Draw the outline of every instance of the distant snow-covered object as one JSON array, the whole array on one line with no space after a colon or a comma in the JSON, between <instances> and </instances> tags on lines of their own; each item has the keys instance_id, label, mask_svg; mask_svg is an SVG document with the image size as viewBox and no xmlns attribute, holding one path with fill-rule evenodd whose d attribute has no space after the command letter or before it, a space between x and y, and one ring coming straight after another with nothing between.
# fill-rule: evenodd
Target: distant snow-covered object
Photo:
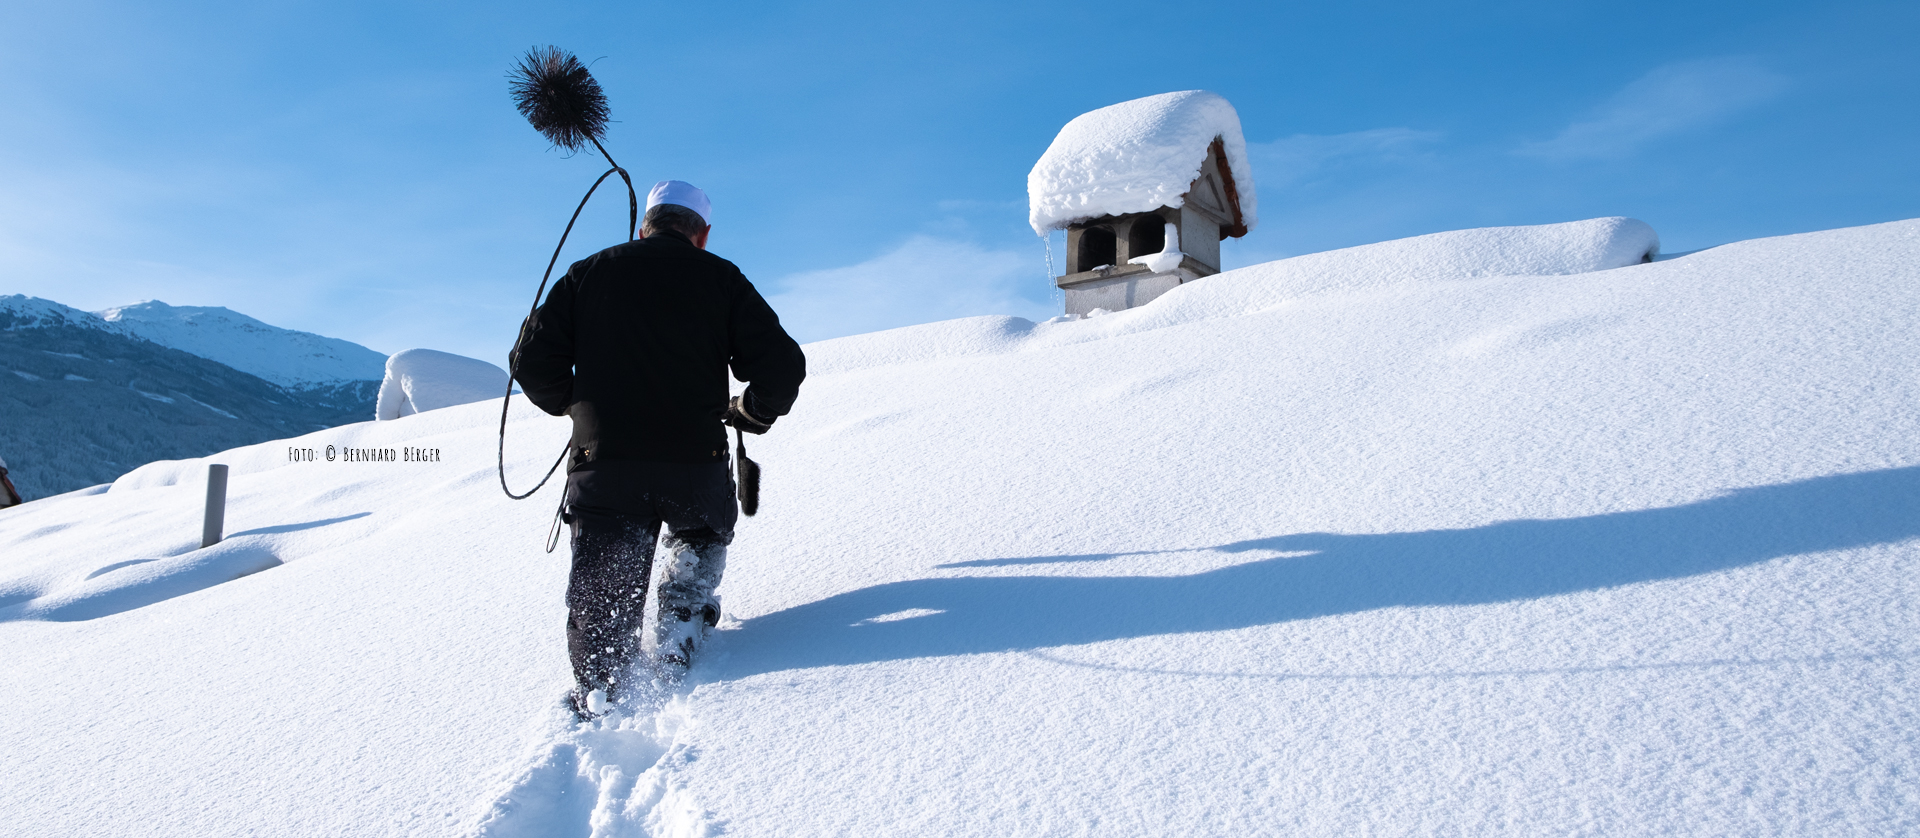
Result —
<instances>
[{"instance_id":1,"label":"distant snow-covered object","mask_svg":"<svg viewBox=\"0 0 1920 838\"><path fill-rule=\"evenodd\" d=\"M1255 187L1238 113L1226 99L1210 91L1192 90L1146 97L1102 108L1076 117L1063 128L1029 174L1030 224L1040 236L1081 220L1183 206L1184 195L1200 173L1214 139L1222 139L1245 226L1250 229L1257 225Z\"/></svg>"},{"instance_id":2,"label":"distant snow-covered object","mask_svg":"<svg viewBox=\"0 0 1920 838\"><path fill-rule=\"evenodd\" d=\"M345 340L277 327L223 307L171 306L156 299L94 313L105 321L123 326L130 333L146 340L213 360L284 387L299 389L351 381L380 380L386 359L382 354Z\"/></svg>"},{"instance_id":3,"label":"distant snow-covered object","mask_svg":"<svg viewBox=\"0 0 1920 838\"><path fill-rule=\"evenodd\" d=\"M427 349L410 349L387 358L384 378L379 391L376 409L376 420L390 420L436 409L497 398L505 392L509 374L491 363L450 353Z\"/></svg>"}]
</instances>

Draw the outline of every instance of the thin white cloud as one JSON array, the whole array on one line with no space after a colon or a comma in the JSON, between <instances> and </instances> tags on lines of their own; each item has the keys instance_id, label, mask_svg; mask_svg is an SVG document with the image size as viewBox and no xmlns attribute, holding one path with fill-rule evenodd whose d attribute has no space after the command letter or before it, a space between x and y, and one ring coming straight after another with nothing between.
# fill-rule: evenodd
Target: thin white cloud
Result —
<instances>
[{"instance_id":1,"label":"thin white cloud","mask_svg":"<svg viewBox=\"0 0 1920 838\"><path fill-rule=\"evenodd\" d=\"M1444 137L1440 132L1419 130L1405 127L1392 127L1329 135L1298 134L1264 143L1250 143L1248 147L1250 157L1263 185L1281 186L1305 181L1317 173L1339 165L1363 162L1401 162L1421 158L1429 154L1432 146Z\"/></svg>"},{"instance_id":2,"label":"thin white cloud","mask_svg":"<svg viewBox=\"0 0 1920 838\"><path fill-rule=\"evenodd\" d=\"M1562 159L1620 157L1651 141L1705 127L1770 100L1787 88L1787 79L1747 58L1729 57L1675 63L1659 67L1631 83L1550 140L1526 144L1517 152L1532 156Z\"/></svg>"},{"instance_id":3,"label":"thin white cloud","mask_svg":"<svg viewBox=\"0 0 1920 838\"><path fill-rule=\"evenodd\" d=\"M986 249L970 243L922 235L912 237L893 250L857 265L791 274L769 285L780 290L766 295L788 331L799 341L806 342L968 316L998 314L1040 319L1056 314L1039 244L1030 252Z\"/></svg>"}]
</instances>

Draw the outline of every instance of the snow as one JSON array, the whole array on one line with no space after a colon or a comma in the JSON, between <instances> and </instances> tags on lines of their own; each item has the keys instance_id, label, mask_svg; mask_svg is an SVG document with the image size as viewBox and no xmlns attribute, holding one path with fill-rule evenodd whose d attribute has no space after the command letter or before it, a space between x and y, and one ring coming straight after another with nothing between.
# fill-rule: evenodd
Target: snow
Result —
<instances>
[{"instance_id":1,"label":"snow","mask_svg":"<svg viewBox=\"0 0 1920 838\"><path fill-rule=\"evenodd\" d=\"M1557 224L1485 228L1444 232L1296 257L1247 267L1208 278L1203 285L1179 286L1146 307L1129 310L1123 318L1102 319L1100 326L1059 329L1014 317L987 316L955 320L815 343L807 351L810 374L1076 343L1265 310L1296 298L1359 293L1398 286L1504 276L1546 276L1585 273L1641 264L1659 249L1658 237L1648 224L1631 218L1609 217ZM1086 318L1114 313L1098 308Z\"/></svg>"},{"instance_id":2,"label":"snow","mask_svg":"<svg viewBox=\"0 0 1920 838\"><path fill-rule=\"evenodd\" d=\"M6 315L8 321L7 330L26 328L42 328L56 326L74 326L113 331L123 334L129 334L122 326L106 324L97 317L50 300L18 294L10 295L0 295L0 315Z\"/></svg>"},{"instance_id":3,"label":"snow","mask_svg":"<svg viewBox=\"0 0 1920 838\"><path fill-rule=\"evenodd\" d=\"M1161 252L1129 259L1127 263L1146 265L1153 273L1167 273L1177 268L1186 255L1179 250L1179 240L1177 226L1171 223L1166 223L1164 233L1165 243Z\"/></svg>"},{"instance_id":4,"label":"snow","mask_svg":"<svg viewBox=\"0 0 1920 838\"><path fill-rule=\"evenodd\" d=\"M1145 97L1102 108L1076 117L1064 126L1028 175L1030 225L1041 236L1084 219L1149 211L1162 206L1180 207L1193 180L1198 177L1213 140L1222 138L1245 224L1250 231L1257 223L1255 185L1238 114L1226 99L1210 91L1192 90Z\"/></svg>"},{"instance_id":5,"label":"snow","mask_svg":"<svg viewBox=\"0 0 1920 838\"><path fill-rule=\"evenodd\" d=\"M134 470L103 493L68 493L0 514L0 777L9 791L5 829L23 834L574 835L1904 834L1920 828L1920 377L1920 220L1736 243L1645 265L1605 246L1578 258L1542 242L1615 241L1578 225L1450 234L1281 260L1190 282L1145 306L1081 321L975 318L809 344L811 376L794 411L750 447L765 469L761 514L744 521L731 553L718 645L680 690L616 722L577 728L563 723L565 551L541 552L556 495L509 503L493 476L497 403L469 404ZM517 401L507 433L509 481L529 486L569 438L568 423ZM206 463L231 465L226 542L196 551ZM328 448L428 453L417 459L327 460ZM1501 275L1542 264L1568 272Z\"/></svg>"},{"instance_id":6,"label":"snow","mask_svg":"<svg viewBox=\"0 0 1920 838\"><path fill-rule=\"evenodd\" d=\"M8 315L9 329L61 326L74 326L136 337L227 365L286 388L301 389L353 381L380 380L387 356L348 341L277 327L222 307L172 306L160 301L149 301L88 313L53 301L22 295L0 296L0 315Z\"/></svg>"},{"instance_id":7,"label":"snow","mask_svg":"<svg viewBox=\"0 0 1920 838\"><path fill-rule=\"evenodd\" d=\"M412 349L397 353L386 360L384 377L378 395L376 419L390 420L426 411L498 398L506 392L508 376L505 370L485 361L430 349Z\"/></svg>"},{"instance_id":8,"label":"snow","mask_svg":"<svg viewBox=\"0 0 1920 838\"><path fill-rule=\"evenodd\" d=\"M172 306L159 301L146 301L96 312L98 317L148 341L213 360L279 385L298 389L344 382L380 380L386 358L378 352L344 340L276 327L222 307Z\"/></svg>"}]
</instances>

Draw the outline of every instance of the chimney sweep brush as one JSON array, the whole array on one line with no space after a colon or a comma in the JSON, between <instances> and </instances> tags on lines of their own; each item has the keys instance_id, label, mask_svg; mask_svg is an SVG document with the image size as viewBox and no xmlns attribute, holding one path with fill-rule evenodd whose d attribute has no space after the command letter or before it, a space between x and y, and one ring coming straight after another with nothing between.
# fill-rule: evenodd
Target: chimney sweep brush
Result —
<instances>
[{"instance_id":1,"label":"chimney sweep brush","mask_svg":"<svg viewBox=\"0 0 1920 838\"><path fill-rule=\"evenodd\" d=\"M520 113L554 145L575 153L590 143L607 161L611 167L594 182L572 215L549 262L510 357L509 381L503 403L499 438L498 469L502 489L511 499L523 499L537 492L550 479L567 456L565 449L539 483L524 494L514 494L507 485L504 469L504 440L509 406L521 348L535 329L534 318L556 262L574 225L588 200L608 177L617 173L628 187L630 219L627 229L630 241L638 222L638 199L628 172L616 164L601 143L610 113L605 93L586 67L571 54L554 46L532 48L509 72L510 92Z\"/></svg>"}]
</instances>

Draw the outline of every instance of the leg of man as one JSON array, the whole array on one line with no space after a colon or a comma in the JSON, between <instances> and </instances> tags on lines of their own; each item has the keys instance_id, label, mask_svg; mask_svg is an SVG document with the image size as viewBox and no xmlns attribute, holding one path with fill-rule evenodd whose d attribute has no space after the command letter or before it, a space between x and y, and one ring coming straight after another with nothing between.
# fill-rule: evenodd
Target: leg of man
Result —
<instances>
[{"instance_id":1,"label":"leg of man","mask_svg":"<svg viewBox=\"0 0 1920 838\"><path fill-rule=\"evenodd\" d=\"M573 558L566 599L569 610L567 633L570 657L577 684L576 704L582 709L593 690L602 690L601 700L617 701L631 676L629 671L639 652L639 635L652 568L652 555L661 522L653 517L618 514L576 506L570 507Z\"/></svg>"},{"instance_id":2,"label":"leg of man","mask_svg":"<svg viewBox=\"0 0 1920 838\"><path fill-rule=\"evenodd\" d=\"M724 573L728 540L707 526L672 532L662 543L662 573L656 605L658 617L655 636L656 651L664 661L684 668L690 666L694 653L720 618L720 606L715 591Z\"/></svg>"},{"instance_id":3,"label":"leg of man","mask_svg":"<svg viewBox=\"0 0 1920 838\"><path fill-rule=\"evenodd\" d=\"M715 592L725 571L727 546L731 542L738 513L729 469L724 463L691 467L670 501L664 498L659 508L669 532L661 547L661 577L656 598L655 651L662 661L685 670L719 618L721 609Z\"/></svg>"}]
</instances>

